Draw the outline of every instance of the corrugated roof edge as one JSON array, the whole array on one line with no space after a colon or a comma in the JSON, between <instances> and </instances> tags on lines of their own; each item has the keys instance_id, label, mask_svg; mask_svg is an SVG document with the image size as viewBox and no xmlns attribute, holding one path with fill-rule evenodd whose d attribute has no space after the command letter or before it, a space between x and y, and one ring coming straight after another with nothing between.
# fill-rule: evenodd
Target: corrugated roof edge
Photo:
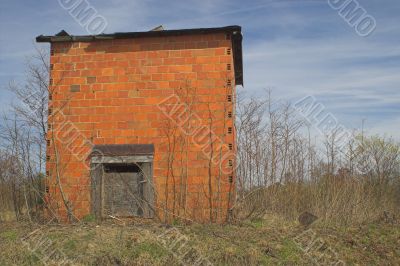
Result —
<instances>
[{"instance_id":1,"label":"corrugated roof edge","mask_svg":"<svg viewBox=\"0 0 400 266\"><path fill-rule=\"evenodd\" d=\"M243 76L242 41L241 27L236 25L223 27L209 28L179 29L177 30L148 31L144 32L118 32L110 34L88 35L77 35L47 36L41 35L36 37L36 42L47 42L51 43L56 42L87 42L99 40L124 39L129 38L152 37L175 36L195 34L224 33L228 33L232 34L231 38L232 42L234 63L235 67L235 84L243 86Z\"/></svg>"}]
</instances>

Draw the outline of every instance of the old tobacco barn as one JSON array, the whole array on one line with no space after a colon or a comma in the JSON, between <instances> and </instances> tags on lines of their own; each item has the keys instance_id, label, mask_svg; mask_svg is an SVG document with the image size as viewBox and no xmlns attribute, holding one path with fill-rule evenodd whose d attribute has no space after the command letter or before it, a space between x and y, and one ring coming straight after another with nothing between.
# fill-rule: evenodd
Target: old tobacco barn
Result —
<instances>
[{"instance_id":1,"label":"old tobacco barn","mask_svg":"<svg viewBox=\"0 0 400 266\"><path fill-rule=\"evenodd\" d=\"M237 25L228 27L173 30L165 30L161 27L147 32L134 32L81 36L74 36L62 31L54 36L38 36L36 42L47 42L51 44L46 174L47 178L46 196L52 213L56 213L62 220L77 219L92 215L99 219L114 217L137 217L157 219L168 222L175 220L223 223L228 219L235 195L235 100L235 85L243 85L241 28Z\"/></svg>"}]
</instances>

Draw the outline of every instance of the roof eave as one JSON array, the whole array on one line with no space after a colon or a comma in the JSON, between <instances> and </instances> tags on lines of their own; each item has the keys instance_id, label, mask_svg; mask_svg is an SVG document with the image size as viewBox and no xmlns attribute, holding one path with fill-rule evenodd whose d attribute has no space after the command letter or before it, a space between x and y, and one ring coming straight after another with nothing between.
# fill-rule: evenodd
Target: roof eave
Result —
<instances>
[{"instance_id":1,"label":"roof eave","mask_svg":"<svg viewBox=\"0 0 400 266\"><path fill-rule=\"evenodd\" d=\"M241 32L241 27L234 25L235 26L230 26L214 28L200 28L190 29L168 30L157 31L139 32L118 32L110 34L90 35L82 35L56 36L47 36L41 35L36 37L36 42L55 42L78 41L88 41L108 39L116 39L144 37L154 37L171 36L175 36L193 34L202 34L224 32L226 33Z\"/></svg>"}]
</instances>

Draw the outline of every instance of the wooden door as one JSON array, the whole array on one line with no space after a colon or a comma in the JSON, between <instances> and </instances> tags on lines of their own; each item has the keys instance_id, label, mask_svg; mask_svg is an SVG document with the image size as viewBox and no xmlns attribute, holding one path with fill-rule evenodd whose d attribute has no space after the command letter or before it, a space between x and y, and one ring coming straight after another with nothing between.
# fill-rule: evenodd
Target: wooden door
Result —
<instances>
[{"instance_id":1,"label":"wooden door","mask_svg":"<svg viewBox=\"0 0 400 266\"><path fill-rule=\"evenodd\" d=\"M114 166L107 168L103 176L103 202L102 215L103 217L114 216L122 217L143 216L143 205L144 201L143 188L143 174L135 167L129 166Z\"/></svg>"}]
</instances>

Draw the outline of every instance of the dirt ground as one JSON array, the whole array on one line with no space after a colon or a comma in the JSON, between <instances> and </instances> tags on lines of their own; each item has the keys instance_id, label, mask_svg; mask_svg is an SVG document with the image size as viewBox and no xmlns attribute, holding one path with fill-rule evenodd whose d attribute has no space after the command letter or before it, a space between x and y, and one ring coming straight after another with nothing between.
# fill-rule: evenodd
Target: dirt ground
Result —
<instances>
[{"instance_id":1,"label":"dirt ground","mask_svg":"<svg viewBox=\"0 0 400 266\"><path fill-rule=\"evenodd\" d=\"M31 225L27 223L0 223L0 265L200 265L369 265L400 265L400 226L383 222L353 227L341 228L324 227L315 223L309 228L305 228L296 223L268 217L233 225L164 225L143 221L124 221L110 220L100 224L90 221L72 225Z\"/></svg>"}]
</instances>

